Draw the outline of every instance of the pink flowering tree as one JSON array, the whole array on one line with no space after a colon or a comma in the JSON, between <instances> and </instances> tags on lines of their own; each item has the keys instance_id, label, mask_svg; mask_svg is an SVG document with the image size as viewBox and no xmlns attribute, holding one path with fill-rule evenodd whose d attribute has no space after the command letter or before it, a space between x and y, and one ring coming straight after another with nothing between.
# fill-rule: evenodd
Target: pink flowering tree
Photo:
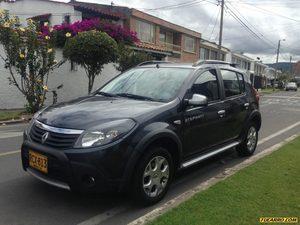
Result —
<instances>
[{"instance_id":1,"label":"pink flowering tree","mask_svg":"<svg viewBox=\"0 0 300 225\"><path fill-rule=\"evenodd\" d=\"M126 46L134 44L139 41L136 33L119 25L114 24L107 21L103 21L98 18L94 18L76 22L71 24L67 24L57 25L53 27L53 32L56 42L56 46L63 47L64 57L69 60L77 63L85 69L88 80L88 93L91 93L96 76L101 74L104 65L113 62L121 62L120 59L125 59L121 55L127 47ZM50 36L51 31L48 27L42 27L42 36Z\"/></svg>"},{"instance_id":2,"label":"pink flowering tree","mask_svg":"<svg viewBox=\"0 0 300 225\"><path fill-rule=\"evenodd\" d=\"M48 88L47 86L49 73L60 64L55 59L54 43L50 35L43 36L42 34L37 31L37 26L32 20L28 20L28 25L25 27L21 27L17 17L10 17L7 11L0 11L0 44L2 44L4 51L4 55L0 55L0 58L5 62L5 68L9 71L10 75L9 80L11 85L14 85L25 97L27 101L26 107L28 112L33 113L37 111L43 106Z\"/></svg>"},{"instance_id":3,"label":"pink flowering tree","mask_svg":"<svg viewBox=\"0 0 300 225\"><path fill-rule=\"evenodd\" d=\"M56 42L58 47L64 47L67 38L76 36L81 32L94 30L104 32L106 33L118 43L121 43L127 45L132 45L135 43L139 42L136 32L131 31L119 25L111 23L107 21L101 20L98 18L94 18L92 19L88 19L76 22L71 24L67 24L57 25L53 27L54 31L56 35ZM50 32L47 28L43 30L43 33L47 35Z\"/></svg>"}]
</instances>

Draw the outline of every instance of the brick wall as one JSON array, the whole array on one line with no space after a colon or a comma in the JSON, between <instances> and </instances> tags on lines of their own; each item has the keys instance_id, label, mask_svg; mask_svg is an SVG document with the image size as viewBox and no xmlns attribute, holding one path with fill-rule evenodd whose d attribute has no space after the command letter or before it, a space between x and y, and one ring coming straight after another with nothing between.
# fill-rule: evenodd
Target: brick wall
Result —
<instances>
[{"instance_id":1,"label":"brick wall","mask_svg":"<svg viewBox=\"0 0 300 225\"><path fill-rule=\"evenodd\" d=\"M199 54L200 38L201 34L196 32L174 24L168 22L161 19L144 13L134 9L132 9L132 13L130 17L124 21L124 26L134 31L136 30L136 20L143 20L146 22L152 23L155 27L154 26L155 32L154 45L160 45L160 27L166 28L174 33L174 37L173 42L176 45L181 45L181 54L176 56L168 56L166 59L170 61L179 62L187 62L191 63L199 60ZM196 39L195 49L195 53L184 51L184 35L188 35Z\"/></svg>"}]
</instances>

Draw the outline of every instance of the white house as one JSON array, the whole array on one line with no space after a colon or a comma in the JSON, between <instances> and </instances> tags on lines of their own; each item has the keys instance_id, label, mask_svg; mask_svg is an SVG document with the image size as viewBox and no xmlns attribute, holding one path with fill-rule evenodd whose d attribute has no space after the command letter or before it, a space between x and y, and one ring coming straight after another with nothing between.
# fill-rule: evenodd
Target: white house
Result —
<instances>
[{"instance_id":1,"label":"white house","mask_svg":"<svg viewBox=\"0 0 300 225\"><path fill-rule=\"evenodd\" d=\"M219 50L218 45L217 43L213 42L203 39L201 39L200 44L200 52L199 57L200 55L200 60L218 60L218 54ZM230 62L231 60L229 57L230 50L227 48L223 46L221 48L221 60Z\"/></svg>"},{"instance_id":2,"label":"white house","mask_svg":"<svg viewBox=\"0 0 300 225\"><path fill-rule=\"evenodd\" d=\"M74 9L72 5L67 3L47 0L12 0L8 1L0 2L0 8L7 10L13 15L18 16L22 24L25 25L28 18L40 18L43 22L43 20L48 21L50 25L54 25L64 23L62 22L67 22L71 23L76 21L81 20L82 16L81 12Z\"/></svg>"},{"instance_id":3,"label":"white house","mask_svg":"<svg viewBox=\"0 0 300 225\"><path fill-rule=\"evenodd\" d=\"M11 15L15 15L19 17L23 25L26 24L26 19L30 18L37 19L42 22L49 22L50 25L62 24L64 22L71 23L82 19L82 12L75 10L73 5L60 2L45 0L21 0L11 1L7 2L0 2L0 8L1 8L9 11ZM76 97L86 95L88 92L88 81L83 68L72 65L68 61L58 69L53 72L49 77L49 90L63 84L63 88L58 91L58 101L63 101L72 99ZM4 62L0 60L0 109L19 108L23 108L26 102L24 96L20 94L15 86L9 85L8 79L9 75L8 71L4 69ZM107 64L104 68L100 76L95 79L94 89L96 89L118 74L113 64ZM48 92L46 104L50 103L52 99L51 93ZM57 58L59 61L62 57L62 52L58 48L57 53ZM0 54L3 55L3 50L0 45Z\"/></svg>"}]
</instances>

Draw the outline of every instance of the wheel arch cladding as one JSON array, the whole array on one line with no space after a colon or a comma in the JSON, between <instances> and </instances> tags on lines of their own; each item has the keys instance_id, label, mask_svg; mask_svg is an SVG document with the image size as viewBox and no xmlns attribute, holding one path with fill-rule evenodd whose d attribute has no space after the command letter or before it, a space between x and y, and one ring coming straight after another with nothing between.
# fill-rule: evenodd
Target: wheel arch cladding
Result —
<instances>
[{"instance_id":1,"label":"wheel arch cladding","mask_svg":"<svg viewBox=\"0 0 300 225\"><path fill-rule=\"evenodd\" d=\"M135 171L135 169L140 159L145 153L151 149L151 147L158 146L165 148L169 151L174 161L175 170L180 167L180 162L182 151L182 145L180 140L176 133L167 129L162 130L158 130L148 133L139 143L136 147L127 164L127 166L124 174L124 178L125 182L120 188L120 190L125 189L128 183L130 183Z\"/></svg>"},{"instance_id":2,"label":"wheel arch cladding","mask_svg":"<svg viewBox=\"0 0 300 225\"><path fill-rule=\"evenodd\" d=\"M258 111L254 111L251 115L249 121L250 122L255 122L253 123L257 124L257 129L260 130L261 126L261 121L262 123L261 118L261 116L259 112Z\"/></svg>"}]
</instances>

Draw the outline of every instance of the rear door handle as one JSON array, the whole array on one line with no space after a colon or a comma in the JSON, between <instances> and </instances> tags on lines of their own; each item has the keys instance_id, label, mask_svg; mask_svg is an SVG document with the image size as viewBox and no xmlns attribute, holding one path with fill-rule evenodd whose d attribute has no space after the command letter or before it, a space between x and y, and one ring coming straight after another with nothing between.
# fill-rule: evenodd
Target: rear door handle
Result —
<instances>
[{"instance_id":1,"label":"rear door handle","mask_svg":"<svg viewBox=\"0 0 300 225\"><path fill-rule=\"evenodd\" d=\"M221 118L224 117L226 111L225 110L221 110L217 112L219 113L218 114Z\"/></svg>"}]
</instances>

